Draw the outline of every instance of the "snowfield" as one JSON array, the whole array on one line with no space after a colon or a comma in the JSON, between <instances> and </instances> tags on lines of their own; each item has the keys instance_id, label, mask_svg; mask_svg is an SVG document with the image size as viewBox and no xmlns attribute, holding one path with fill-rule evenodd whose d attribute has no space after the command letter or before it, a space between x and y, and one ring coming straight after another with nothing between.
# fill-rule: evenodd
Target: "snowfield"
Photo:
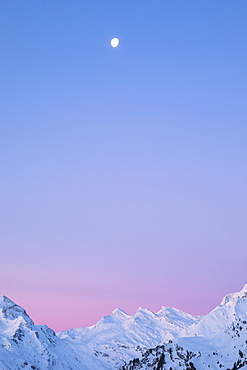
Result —
<instances>
[{"instance_id":1,"label":"snowfield","mask_svg":"<svg viewBox=\"0 0 247 370\"><path fill-rule=\"evenodd\" d=\"M155 313L147 309L139 308L132 317L120 309L116 309L112 314L103 318L95 325L90 327L73 329L56 333L46 326L35 325L24 309L17 305L5 296L0 296L0 370L12 369L57 370L69 369L74 370L100 370L113 369L124 370L145 369L154 370L163 369L171 370L182 369L191 370L198 369L247 370L247 283L240 292L227 295L218 307L208 314L203 316L193 316L173 308L162 308L159 312Z\"/></svg>"}]
</instances>

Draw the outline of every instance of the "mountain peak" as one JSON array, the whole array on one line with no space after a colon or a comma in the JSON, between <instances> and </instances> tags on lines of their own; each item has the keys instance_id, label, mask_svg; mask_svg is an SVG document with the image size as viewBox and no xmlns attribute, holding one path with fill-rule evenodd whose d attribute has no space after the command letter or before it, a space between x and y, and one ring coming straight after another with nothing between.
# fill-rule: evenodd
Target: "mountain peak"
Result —
<instances>
[{"instance_id":1,"label":"mountain peak","mask_svg":"<svg viewBox=\"0 0 247 370\"><path fill-rule=\"evenodd\" d=\"M129 316L126 312L119 308L115 309L112 313L114 315L120 316L121 317L125 317Z\"/></svg>"},{"instance_id":2,"label":"mountain peak","mask_svg":"<svg viewBox=\"0 0 247 370\"><path fill-rule=\"evenodd\" d=\"M247 293L247 283L246 283L241 291L243 293Z\"/></svg>"},{"instance_id":3,"label":"mountain peak","mask_svg":"<svg viewBox=\"0 0 247 370\"><path fill-rule=\"evenodd\" d=\"M22 317L23 317L27 324L30 325L34 325L34 323L31 319L27 313L23 308L16 304L11 300L7 297L3 295L1 295L0 298L0 311L4 316L5 317L12 320L17 318L21 316Z\"/></svg>"},{"instance_id":4,"label":"mountain peak","mask_svg":"<svg viewBox=\"0 0 247 370\"><path fill-rule=\"evenodd\" d=\"M247 298L247 284L245 284L241 291L234 293L226 295L223 299L221 303L221 305L226 305L230 304L230 302L234 303L235 302L240 298Z\"/></svg>"},{"instance_id":5,"label":"mountain peak","mask_svg":"<svg viewBox=\"0 0 247 370\"><path fill-rule=\"evenodd\" d=\"M144 314L148 314L155 315L155 313L151 311L151 310L147 308L140 307L136 310L136 314L140 313Z\"/></svg>"},{"instance_id":6,"label":"mountain peak","mask_svg":"<svg viewBox=\"0 0 247 370\"><path fill-rule=\"evenodd\" d=\"M0 307L2 307L2 305L5 305L10 303L13 304L15 303L9 299L9 298L4 295L0 295Z\"/></svg>"}]
</instances>

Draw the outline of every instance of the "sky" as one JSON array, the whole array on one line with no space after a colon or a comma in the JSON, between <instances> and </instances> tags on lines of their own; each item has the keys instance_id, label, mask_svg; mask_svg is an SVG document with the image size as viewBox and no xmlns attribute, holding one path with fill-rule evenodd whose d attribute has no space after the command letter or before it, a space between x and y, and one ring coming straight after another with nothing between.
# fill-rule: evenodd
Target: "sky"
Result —
<instances>
[{"instance_id":1,"label":"sky","mask_svg":"<svg viewBox=\"0 0 247 370\"><path fill-rule=\"evenodd\" d=\"M74 0L0 0L0 251L1 255L0 292L25 308L36 324L46 324L56 331L91 325L118 307L132 315L139 306L156 312L163 306L174 307L195 315L206 314L219 304L225 294L241 290L247 279L246 269L247 243L247 2L243 0ZM120 41L118 48L112 48L109 41L116 36Z\"/></svg>"}]
</instances>

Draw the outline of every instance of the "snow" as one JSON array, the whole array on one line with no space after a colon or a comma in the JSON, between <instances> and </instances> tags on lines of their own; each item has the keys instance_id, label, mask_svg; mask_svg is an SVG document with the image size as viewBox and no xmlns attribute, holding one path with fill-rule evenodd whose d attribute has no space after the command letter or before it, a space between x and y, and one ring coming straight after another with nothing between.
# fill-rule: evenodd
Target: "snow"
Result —
<instances>
[{"instance_id":1,"label":"snow","mask_svg":"<svg viewBox=\"0 0 247 370\"><path fill-rule=\"evenodd\" d=\"M56 334L45 325L41 326L35 325L24 309L13 302L5 296L0 296L0 370L35 369L50 369L55 370L70 369L74 370L139 369L151 369L156 370L159 363L160 369L193 369L192 365L197 369L208 369L209 365L213 369L233 369L236 362L238 368L247 369L247 283L240 292L229 294L222 300L221 304L208 314L203 316L193 316L173 308L162 307L157 313L140 307L132 317L120 309L114 310L111 315L106 316L93 326L85 328L77 328L62 332ZM161 365L164 360L166 364Z\"/></svg>"}]
</instances>

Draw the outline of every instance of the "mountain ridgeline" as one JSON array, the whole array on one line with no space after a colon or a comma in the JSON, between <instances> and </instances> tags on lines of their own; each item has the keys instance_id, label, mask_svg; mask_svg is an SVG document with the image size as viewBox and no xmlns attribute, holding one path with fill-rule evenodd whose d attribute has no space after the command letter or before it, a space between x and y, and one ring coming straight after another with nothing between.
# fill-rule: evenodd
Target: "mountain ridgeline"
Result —
<instances>
[{"instance_id":1,"label":"mountain ridgeline","mask_svg":"<svg viewBox=\"0 0 247 370\"><path fill-rule=\"evenodd\" d=\"M17 305L5 296L0 296L0 370L16 370L21 369L46 370L133 370L137 369L160 370L198 370L211 369L234 370L238 369L247 370L247 283L240 292L226 295L220 305L208 314L203 316L193 316L173 308L162 308L159 312L155 313L147 309L139 308L132 317L120 309L115 310L112 314L103 318L94 326L83 328L78 328L56 333L45 325L35 325L24 309Z\"/></svg>"}]
</instances>

